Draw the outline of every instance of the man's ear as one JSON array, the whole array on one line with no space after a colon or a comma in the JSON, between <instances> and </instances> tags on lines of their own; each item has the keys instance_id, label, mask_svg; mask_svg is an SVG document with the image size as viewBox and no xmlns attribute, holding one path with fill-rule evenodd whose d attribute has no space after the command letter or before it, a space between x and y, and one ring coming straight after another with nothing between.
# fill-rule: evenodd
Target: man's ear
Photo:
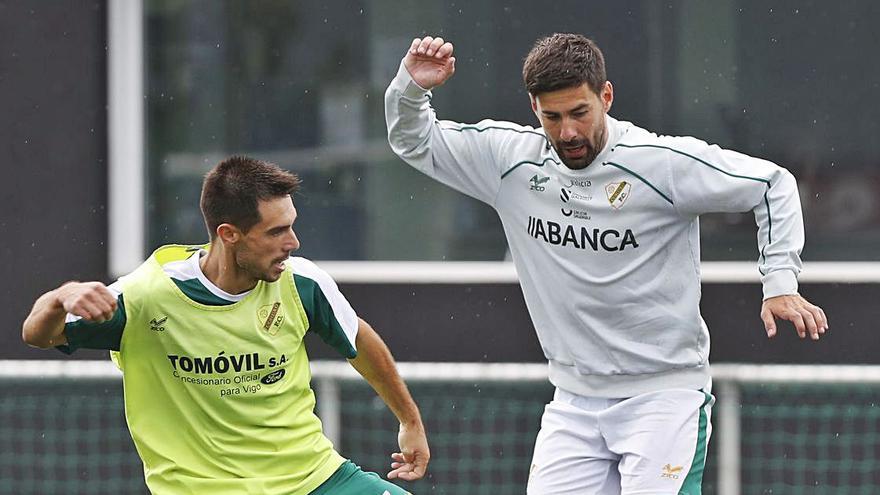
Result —
<instances>
[{"instance_id":1,"label":"man's ear","mask_svg":"<svg viewBox=\"0 0 880 495\"><path fill-rule=\"evenodd\" d=\"M610 109L612 105L613 101L613 86L610 81L606 81L602 91L601 98L603 105L604 111L607 113Z\"/></svg>"},{"instance_id":2,"label":"man's ear","mask_svg":"<svg viewBox=\"0 0 880 495\"><path fill-rule=\"evenodd\" d=\"M529 97L533 114L534 112L536 116L538 115L537 102L534 96L530 93L529 92Z\"/></svg>"},{"instance_id":3,"label":"man's ear","mask_svg":"<svg viewBox=\"0 0 880 495\"><path fill-rule=\"evenodd\" d=\"M241 238L242 234L239 229L235 226L231 224L227 223L223 223L218 226L216 232L219 239L223 242L229 244L234 244L238 242Z\"/></svg>"}]
</instances>

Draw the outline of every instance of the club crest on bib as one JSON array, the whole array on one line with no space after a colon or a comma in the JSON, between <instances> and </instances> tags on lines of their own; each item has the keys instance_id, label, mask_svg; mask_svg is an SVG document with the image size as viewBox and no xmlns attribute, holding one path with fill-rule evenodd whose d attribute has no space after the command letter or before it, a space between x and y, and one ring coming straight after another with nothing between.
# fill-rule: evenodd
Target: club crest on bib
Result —
<instances>
[{"instance_id":1,"label":"club crest on bib","mask_svg":"<svg viewBox=\"0 0 880 495\"><path fill-rule=\"evenodd\" d=\"M629 197L631 188L631 184L625 181L610 183L605 186L605 191L610 204L614 209L620 209Z\"/></svg>"},{"instance_id":2,"label":"club crest on bib","mask_svg":"<svg viewBox=\"0 0 880 495\"><path fill-rule=\"evenodd\" d=\"M280 302L275 302L274 304L261 306L257 312L257 318L262 329L269 333L272 336L276 335L282 324L284 319L283 310Z\"/></svg>"}]
</instances>

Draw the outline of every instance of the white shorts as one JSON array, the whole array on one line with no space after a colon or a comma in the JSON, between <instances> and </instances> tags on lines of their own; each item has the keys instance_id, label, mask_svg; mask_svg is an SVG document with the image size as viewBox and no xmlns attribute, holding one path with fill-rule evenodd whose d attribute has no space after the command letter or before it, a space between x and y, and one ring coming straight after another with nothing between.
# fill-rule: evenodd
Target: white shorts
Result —
<instances>
[{"instance_id":1,"label":"white shorts","mask_svg":"<svg viewBox=\"0 0 880 495\"><path fill-rule=\"evenodd\" d=\"M626 399L611 399L584 397L557 388L553 401L546 406L535 447L527 491L529 495L700 495L707 447L711 431L711 410L714 400L708 385L705 391L674 389L653 392Z\"/></svg>"}]
</instances>

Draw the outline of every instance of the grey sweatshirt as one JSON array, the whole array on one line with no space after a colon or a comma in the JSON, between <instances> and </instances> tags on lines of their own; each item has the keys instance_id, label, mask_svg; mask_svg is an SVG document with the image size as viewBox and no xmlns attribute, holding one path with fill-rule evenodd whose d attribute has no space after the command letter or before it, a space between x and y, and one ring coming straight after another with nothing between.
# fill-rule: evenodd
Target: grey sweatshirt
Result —
<instances>
[{"instance_id":1,"label":"grey sweatshirt","mask_svg":"<svg viewBox=\"0 0 880 495\"><path fill-rule=\"evenodd\" d=\"M549 365L550 381L559 388L582 395L621 398L663 389L704 387L709 381L709 333L700 313L700 267L699 214L714 212L753 212L758 226L759 269L765 298L796 293L804 235L801 208L794 176L777 165L689 137L660 136L607 115L608 138L605 147L591 164L582 170L567 169L540 129L487 119L472 125L436 119L429 92L416 85L402 64L384 97L389 143L396 154L419 171L494 208L501 219L531 318Z\"/></svg>"}]
</instances>

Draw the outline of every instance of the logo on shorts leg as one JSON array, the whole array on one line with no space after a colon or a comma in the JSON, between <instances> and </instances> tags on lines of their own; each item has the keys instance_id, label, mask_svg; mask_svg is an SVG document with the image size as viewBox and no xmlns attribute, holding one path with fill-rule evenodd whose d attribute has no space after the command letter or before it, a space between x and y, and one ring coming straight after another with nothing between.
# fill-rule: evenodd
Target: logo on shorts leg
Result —
<instances>
[{"instance_id":1,"label":"logo on shorts leg","mask_svg":"<svg viewBox=\"0 0 880 495\"><path fill-rule=\"evenodd\" d=\"M661 478L675 479L675 480L679 479L681 473L684 467L680 466L674 466L674 467L670 464L666 464L662 469Z\"/></svg>"}]
</instances>

